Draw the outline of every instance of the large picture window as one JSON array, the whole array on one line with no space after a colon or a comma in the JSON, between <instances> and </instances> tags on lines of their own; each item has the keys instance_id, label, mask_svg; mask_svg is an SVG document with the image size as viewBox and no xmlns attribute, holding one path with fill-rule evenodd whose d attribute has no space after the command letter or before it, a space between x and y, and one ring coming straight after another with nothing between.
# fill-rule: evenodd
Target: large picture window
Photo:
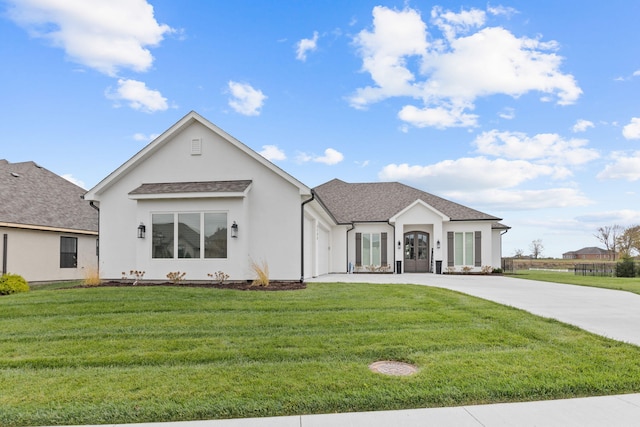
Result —
<instances>
[{"instance_id":1,"label":"large picture window","mask_svg":"<svg viewBox=\"0 0 640 427\"><path fill-rule=\"evenodd\" d=\"M60 244L60 268L77 268L77 238L73 237L61 237Z\"/></svg>"},{"instance_id":2,"label":"large picture window","mask_svg":"<svg viewBox=\"0 0 640 427\"><path fill-rule=\"evenodd\" d=\"M227 213L198 212L198 213L162 213L152 214L152 257L157 259L168 258L192 259L227 258Z\"/></svg>"}]
</instances>

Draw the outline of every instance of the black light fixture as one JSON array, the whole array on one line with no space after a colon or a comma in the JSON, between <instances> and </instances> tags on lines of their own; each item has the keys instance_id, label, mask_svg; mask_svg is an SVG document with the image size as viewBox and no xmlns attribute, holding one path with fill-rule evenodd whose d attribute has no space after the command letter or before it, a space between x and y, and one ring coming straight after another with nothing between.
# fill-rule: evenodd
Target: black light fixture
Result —
<instances>
[{"instance_id":1,"label":"black light fixture","mask_svg":"<svg viewBox=\"0 0 640 427\"><path fill-rule=\"evenodd\" d=\"M440 250L441 245L440 240L437 240L436 245L438 250L439 248Z\"/></svg>"},{"instance_id":2,"label":"black light fixture","mask_svg":"<svg viewBox=\"0 0 640 427\"><path fill-rule=\"evenodd\" d=\"M137 229L137 237L140 238L145 238L146 230L146 229L145 225L141 222Z\"/></svg>"},{"instance_id":3,"label":"black light fixture","mask_svg":"<svg viewBox=\"0 0 640 427\"><path fill-rule=\"evenodd\" d=\"M397 243L398 249L401 249L401 242L399 239Z\"/></svg>"},{"instance_id":4,"label":"black light fixture","mask_svg":"<svg viewBox=\"0 0 640 427\"><path fill-rule=\"evenodd\" d=\"M238 226L236 222L234 221L231 227L231 237L233 238L237 238L238 236Z\"/></svg>"}]
</instances>

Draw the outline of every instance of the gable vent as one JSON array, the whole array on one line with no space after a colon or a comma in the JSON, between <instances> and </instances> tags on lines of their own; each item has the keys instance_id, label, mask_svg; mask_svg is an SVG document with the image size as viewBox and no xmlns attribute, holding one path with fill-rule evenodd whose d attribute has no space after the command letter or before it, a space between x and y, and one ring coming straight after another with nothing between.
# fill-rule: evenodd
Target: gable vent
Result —
<instances>
[{"instance_id":1,"label":"gable vent","mask_svg":"<svg viewBox=\"0 0 640 427\"><path fill-rule=\"evenodd\" d=\"M191 155L201 155L202 153L202 138L191 139Z\"/></svg>"}]
</instances>

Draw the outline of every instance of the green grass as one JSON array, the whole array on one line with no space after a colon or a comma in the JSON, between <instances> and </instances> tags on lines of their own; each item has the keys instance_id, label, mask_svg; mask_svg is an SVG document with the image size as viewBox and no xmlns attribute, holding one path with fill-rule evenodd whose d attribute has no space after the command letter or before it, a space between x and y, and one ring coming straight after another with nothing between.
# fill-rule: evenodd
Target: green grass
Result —
<instances>
[{"instance_id":1,"label":"green grass","mask_svg":"<svg viewBox=\"0 0 640 427\"><path fill-rule=\"evenodd\" d=\"M520 270L512 277L535 280L578 285L604 288L618 290L622 290L640 294L640 277L633 278L615 277L608 277L588 276L576 275L572 272L560 272L536 270Z\"/></svg>"},{"instance_id":2,"label":"green grass","mask_svg":"<svg viewBox=\"0 0 640 427\"><path fill-rule=\"evenodd\" d=\"M602 395L640 391L640 348L609 340L551 320L447 290L408 285L310 284L306 290L286 292L259 292L170 287L104 288L41 291L0 297L0 426L125 423L400 409ZM391 359L417 364L420 373L410 377L391 377L371 372L367 366L374 361Z\"/></svg>"}]
</instances>

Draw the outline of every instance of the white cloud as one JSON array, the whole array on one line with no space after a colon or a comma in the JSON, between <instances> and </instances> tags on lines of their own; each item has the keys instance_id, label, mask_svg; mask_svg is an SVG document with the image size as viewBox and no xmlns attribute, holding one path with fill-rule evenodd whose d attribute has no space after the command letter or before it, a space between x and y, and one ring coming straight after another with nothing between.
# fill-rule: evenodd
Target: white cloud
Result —
<instances>
[{"instance_id":1,"label":"white cloud","mask_svg":"<svg viewBox=\"0 0 640 427\"><path fill-rule=\"evenodd\" d=\"M259 153L261 155L270 161L281 161L286 160L286 156L284 152L275 145L264 145Z\"/></svg>"},{"instance_id":2,"label":"white cloud","mask_svg":"<svg viewBox=\"0 0 640 427\"><path fill-rule=\"evenodd\" d=\"M516 14L520 12L516 9L511 7L507 7L499 5L494 7L490 6L487 7L487 10L490 14L498 16L499 15L503 15L509 17L514 16L512 15Z\"/></svg>"},{"instance_id":3,"label":"white cloud","mask_svg":"<svg viewBox=\"0 0 640 427\"><path fill-rule=\"evenodd\" d=\"M343 154L332 148L327 148L324 152L324 156L311 155L306 153L300 152L296 158L296 162L303 163L311 161L328 165L333 165L341 162L344 158Z\"/></svg>"},{"instance_id":4,"label":"white cloud","mask_svg":"<svg viewBox=\"0 0 640 427\"><path fill-rule=\"evenodd\" d=\"M623 179L631 182L640 180L640 151L636 151L630 154L630 153L619 151L621 152L613 152L612 155L613 163L607 165L597 176L598 179Z\"/></svg>"},{"instance_id":5,"label":"white cloud","mask_svg":"<svg viewBox=\"0 0 640 427\"><path fill-rule=\"evenodd\" d=\"M8 14L14 21L28 30L32 36L49 40L54 46L62 48L71 60L114 77L119 69L125 68L140 72L147 71L153 63L153 57L148 48L156 46L163 40L164 35L174 30L167 25L158 23L154 17L153 6L143 0L19 0L10 0L12 4Z\"/></svg>"},{"instance_id":6,"label":"white cloud","mask_svg":"<svg viewBox=\"0 0 640 427\"><path fill-rule=\"evenodd\" d=\"M118 79L118 87L115 92L108 89L106 93L107 98L117 101L125 101L133 109L149 113L157 111L163 111L168 109L167 99L163 97L159 91L147 88L145 83L140 81L128 79Z\"/></svg>"},{"instance_id":7,"label":"white cloud","mask_svg":"<svg viewBox=\"0 0 640 427\"><path fill-rule=\"evenodd\" d=\"M623 127L623 136L627 139L640 139L640 118L635 117L631 119L631 122Z\"/></svg>"},{"instance_id":8,"label":"white cloud","mask_svg":"<svg viewBox=\"0 0 640 427\"><path fill-rule=\"evenodd\" d=\"M146 135L142 133L135 133L132 137L135 141L144 142L148 142L153 140L159 136L159 134L154 134Z\"/></svg>"},{"instance_id":9,"label":"white cloud","mask_svg":"<svg viewBox=\"0 0 640 427\"><path fill-rule=\"evenodd\" d=\"M251 85L232 81L228 81L228 87L232 96L229 100L229 105L238 113L249 116L255 116L260 114L260 110L263 106L264 102L268 97L261 91L253 88Z\"/></svg>"},{"instance_id":10,"label":"white cloud","mask_svg":"<svg viewBox=\"0 0 640 427\"><path fill-rule=\"evenodd\" d=\"M463 10L459 13L455 13L450 11L445 11L439 6L435 6L432 10L431 14L433 23L440 29L448 40L454 39L458 33L466 33L474 28L483 26L485 22L486 18L485 12L478 9Z\"/></svg>"},{"instance_id":11,"label":"white cloud","mask_svg":"<svg viewBox=\"0 0 640 427\"><path fill-rule=\"evenodd\" d=\"M297 46L296 53L296 59L302 61L306 61L307 55L308 52L317 50L318 32L314 31L312 39L302 39L297 43L296 48Z\"/></svg>"},{"instance_id":12,"label":"white cloud","mask_svg":"<svg viewBox=\"0 0 640 427\"><path fill-rule=\"evenodd\" d=\"M397 11L380 6L376 6L373 10L373 31L362 30L355 38L355 43L363 60L362 70L369 73L377 86L358 89L350 99L351 105L357 108L364 108L369 104L393 96L408 96L417 95L419 91L410 83L416 78L406 65L406 59L415 55L419 57L427 54L426 25L422 20L419 13L412 9Z\"/></svg>"},{"instance_id":13,"label":"white cloud","mask_svg":"<svg viewBox=\"0 0 640 427\"><path fill-rule=\"evenodd\" d=\"M476 9L455 13L437 8L433 8L432 21L445 33L445 39L435 39L417 11L408 7L400 11L378 6L373 9L373 30L362 30L354 39L362 60L362 71L369 73L375 85L358 88L349 100L352 107L362 109L373 103L392 97L411 97L422 101L420 105L404 105L399 115L402 120L417 126L431 126L443 128L455 126L476 126L477 116L466 113L472 109L476 98L504 94L515 98L532 91L540 92L547 98L555 97L560 105L573 104L582 93L573 76L560 71L562 59L556 52L559 44L524 37L520 38L501 27L482 27L485 23L485 13Z\"/></svg>"},{"instance_id":14,"label":"white cloud","mask_svg":"<svg viewBox=\"0 0 640 427\"><path fill-rule=\"evenodd\" d=\"M507 120L511 120L515 118L515 111L513 108L509 107L505 107L498 115L499 117L504 119Z\"/></svg>"},{"instance_id":15,"label":"white cloud","mask_svg":"<svg viewBox=\"0 0 640 427\"><path fill-rule=\"evenodd\" d=\"M332 148L327 148L324 152L324 156L320 156L312 159L316 162L322 163L328 165L333 165L341 162L344 158L343 154Z\"/></svg>"},{"instance_id":16,"label":"white cloud","mask_svg":"<svg viewBox=\"0 0 640 427\"><path fill-rule=\"evenodd\" d=\"M594 228L606 224L614 224L627 225L640 223L640 211L625 209L620 210L597 212L579 216L575 219L581 222L592 223Z\"/></svg>"},{"instance_id":17,"label":"white cloud","mask_svg":"<svg viewBox=\"0 0 640 427\"><path fill-rule=\"evenodd\" d=\"M469 127L477 125L477 115L469 114L465 114L462 108L449 108L441 106L433 108L418 108L412 105L407 105L402 108L398 114L400 119L419 128L428 127L434 127L442 129L452 127Z\"/></svg>"},{"instance_id":18,"label":"white cloud","mask_svg":"<svg viewBox=\"0 0 640 427\"><path fill-rule=\"evenodd\" d=\"M593 122L586 120L582 119L578 119L572 128L572 130L574 133L587 131L586 130L589 128L591 128L595 126Z\"/></svg>"},{"instance_id":19,"label":"white cloud","mask_svg":"<svg viewBox=\"0 0 640 427\"><path fill-rule=\"evenodd\" d=\"M72 174L63 174L62 177L63 178L72 183L84 189L86 189L86 186L84 182L72 176Z\"/></svg>"},{"instance_id":20,"label":"white cloud","mask_svg":"<svg viewBox=\"0 0 640 427\"><path fill-rule=\"evenodd\" d=\"M489 155L514 159L535 160L539 163L558 165L580 165L600 157L597 150L586 148L588 141L581 139L572 139L566 140L556 134L539 134L529 137L525 133L492 130L478 135L474 142L480 154Z\"/></svg>"},{"instance_id":21,"label":"white cloud","mask_svg":"<svg viewBox=\"0 0 640 427\"><path fill-rule=\"evenodd\" d=\"M522 160L511 160L499 159L491 160L484 157L477 157L473 158L463 158L455 160L446 160L430 165L388 164L379 172L378 176L381 181L409 181L417 183L423 187L427 184L437 182L439 190L444 192L462 190L471 192L479 190L487 190L501 188L512 188L524 182L543 176L552 176L557 173L556 168L546 165L541 165Z\"/></svg>"},{"instance_id":22,"label":"white cloud","mask_svg":"<svg viewBox=\"0 0 640 427\"><path fill-rule=\"evenodd\" d=\"M573 188L549 188L551 189L533 190L506 190L496 189L471 192L447 192L446 196L460 201L460 202L478 206L482 205L497 210L529 210L586 206L593 203L591 200L579 191Z\"/></svg>"}]
</instances>

